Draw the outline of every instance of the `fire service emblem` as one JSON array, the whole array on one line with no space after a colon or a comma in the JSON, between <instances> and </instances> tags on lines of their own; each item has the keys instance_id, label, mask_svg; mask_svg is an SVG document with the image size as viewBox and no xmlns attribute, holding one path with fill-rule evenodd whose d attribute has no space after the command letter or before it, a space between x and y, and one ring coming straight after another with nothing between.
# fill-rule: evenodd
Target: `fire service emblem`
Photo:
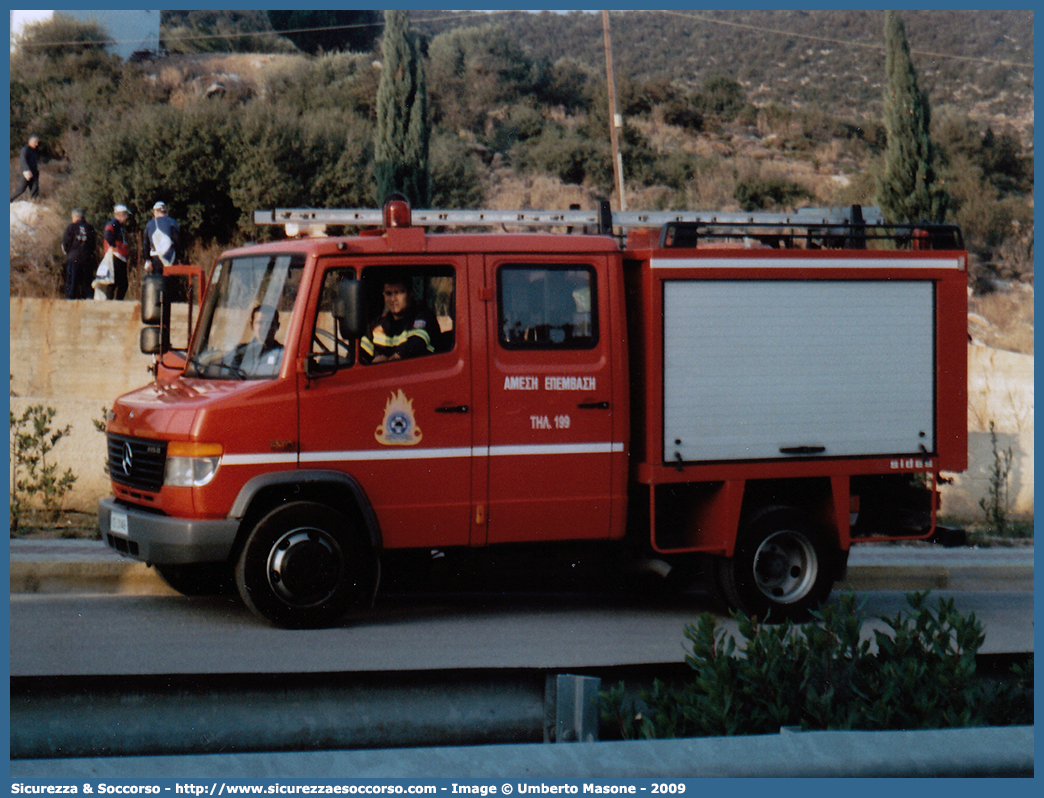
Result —
<instances>
[{"instance_id":1,"label":"fire service emblem","mask_svg":"<svg viewBox=\"0 0 1044 798\"><path fill-rule=\"evenodd\" d=\"M378 442L387 445L414 445L420 442L422 438L422 431L416 426L412 402L401 389L392 393L386 405L383 423L375 430L375 437Z\"/></svg>"}]
</instances>

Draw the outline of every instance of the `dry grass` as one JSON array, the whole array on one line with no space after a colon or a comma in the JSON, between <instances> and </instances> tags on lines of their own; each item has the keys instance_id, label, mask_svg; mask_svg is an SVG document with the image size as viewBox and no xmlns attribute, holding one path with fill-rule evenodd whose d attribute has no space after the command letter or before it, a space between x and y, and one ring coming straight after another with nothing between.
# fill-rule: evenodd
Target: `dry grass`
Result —
<instances>
[{"instance_id":1,"label":"dry grass","mask_svg":"<svg viewBox=\"0 0 1044 798\"><path fill-rule=\"evenodd\" d=\"M19 200L11 205L12 220L21 214L31 226L25 227L15 222L11 223L10 258L11 267L10 286L11 296L60 296L64 285L63 260L60 250L60 244L63 232L68 222L42 200L35 203L23 202ZM47 196L42 185L41 198Z\"/></svg>"},{"instance_id":2,"label":"dry grass","mask_svg":"<svg viewBox=\"0 0 1044 798\"><path fill-rule=\"evenodd\" d=\"M972 296L969 300L969 334L975 339L990 347L1025 354L1034 354L1034 292L1031 286L1017 284L1008 290L995 292L984 296Z\"/></svg>"},{"instance_id":3,"label":"dry grass","mask_svg":"<svg viewBox=\"0 0 1044 798\"><path fill-rule=\"evenodd\" d=\"M597 192L590 187L566 184L557 178L550 176L517 175L509 174L496 175L487 196L487 207L497 210L536 209L551 209L555 210L568 209L571 204L578 204L585 209L597 208L598 198Z\"/></svg>"},{"instance_id":4,"label":"dry grass","mask_svg":"<svg viewBox=\"0 0 1044 798\"><path fill-rule=\"evenodd\" d=\"M59 520L52 523L42 522L32 522L25 520L19 529L11 532L11 538L30 539L77 539L100 540L96 514L71 511L65 511Z\"/></svg>"}]
</instances>

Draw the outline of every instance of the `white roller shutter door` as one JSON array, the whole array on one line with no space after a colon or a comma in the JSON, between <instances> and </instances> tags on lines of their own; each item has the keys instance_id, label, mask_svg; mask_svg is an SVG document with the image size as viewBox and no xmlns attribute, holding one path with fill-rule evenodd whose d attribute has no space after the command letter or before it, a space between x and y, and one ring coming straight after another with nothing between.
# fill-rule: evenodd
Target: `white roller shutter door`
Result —
<instances>
[{"instance_id":1,"label":"white roller shutter door","mask_svg":"<svg viewBox=\"0 0 1044 798\"><path fill-rule=\"evenodd\" d=\"M664 458L665 462L764 459L813 455L826 457L920 453L934 451L934 305L931 281L675 281L664 283Z\"/></svg>"}]
</instances>

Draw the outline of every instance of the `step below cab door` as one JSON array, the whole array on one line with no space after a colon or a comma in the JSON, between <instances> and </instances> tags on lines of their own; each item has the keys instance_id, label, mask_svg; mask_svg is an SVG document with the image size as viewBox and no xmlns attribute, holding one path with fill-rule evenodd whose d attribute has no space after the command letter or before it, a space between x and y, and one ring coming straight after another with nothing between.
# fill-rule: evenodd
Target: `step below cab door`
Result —
<instances>
[{"instance_id":1,"label":"step below cab door","mask_svg":"<svg viewBox=\"0 0 1044 798\"><path fill-rule=\"evenodd\" d=\"M622 436L614 434L613 360L609 355L611 340L609 328L607 262L605 256L548 258L491 255L486 261L486 279L496 298L487 304L489 354L488 543L609 538L613 508L613 475L623 466L625 455Z\"/></svg>"}]
</instances>

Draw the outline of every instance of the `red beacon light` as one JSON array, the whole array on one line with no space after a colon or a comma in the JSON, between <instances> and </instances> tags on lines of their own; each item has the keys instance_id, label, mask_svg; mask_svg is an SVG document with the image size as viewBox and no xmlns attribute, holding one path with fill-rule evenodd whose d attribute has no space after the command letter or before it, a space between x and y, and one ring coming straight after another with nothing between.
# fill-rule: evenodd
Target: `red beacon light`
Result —
<instances>
[{"instance_id":1,"label":"red beacon light","mask_svg":"<svg viewBox=\"0 0 1044 798\"><path fill-rule=\"evenodd\" d=\"M401 195L394 195L385 202L383 209L383 221L385 229L396 228L408 228L412 226L412 211L408 200Z\"/></svg>"}]
</instances>

